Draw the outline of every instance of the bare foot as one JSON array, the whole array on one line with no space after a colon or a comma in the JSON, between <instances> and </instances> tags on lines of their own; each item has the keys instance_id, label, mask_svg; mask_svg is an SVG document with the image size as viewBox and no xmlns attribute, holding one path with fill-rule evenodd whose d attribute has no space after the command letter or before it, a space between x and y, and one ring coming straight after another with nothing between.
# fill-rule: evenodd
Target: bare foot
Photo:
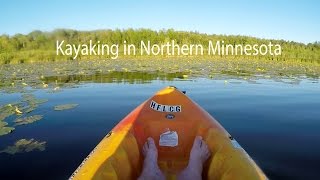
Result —
<instances>
[{"instance_id":1,"label":"bare foot","mask_svg":"<svg viewBox=\"0 0 320 180\"><path fill-rule=\"evenodd\" d=\"M201 136L197 136L194 141L194 143L190 153L190 156L188 166L178 175L178 179L189 180L201 180L202 178L202 171L204 162L209 158L211 154L205 141L203 141Z\"/></svg>"},{"instance_id":2,"label":"bare foot","mask_svg":"<svg viewBox=\"0 0 320 180\"><path fill-rule=\"evenodd\" d=\"M144 160L143 169L141 174L138 180L164 180L165 178L164 174L161 171L158 166L157 162L158 154L156 146L153 139L150 137L149 137L143 147L143 154L145 158Z\"/></svg>"}]
</instances>

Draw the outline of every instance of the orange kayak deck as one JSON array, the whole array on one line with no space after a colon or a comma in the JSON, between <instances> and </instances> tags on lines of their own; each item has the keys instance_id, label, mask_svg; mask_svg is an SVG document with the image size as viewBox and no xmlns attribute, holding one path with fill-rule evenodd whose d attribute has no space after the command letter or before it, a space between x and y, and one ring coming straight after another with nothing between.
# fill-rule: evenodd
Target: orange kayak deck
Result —
<instances>
[{"instance_id":1,"label":"orange kayak deck","mask_svg":"<svg viewBox=\"0 0 320 180\"><path fill-rule=\"evenodd\" d=\"M217 121L209 114L175 87L168 87L161 90L130 113L112 129L81 164L71 177L73 179L136 179L141 173L143 162L142 148L148 137L152 137L155 141L158 149L158 163L160 168L166 175L168 179L176 179L176 174L187 166L190 151L195 137L199 134L205 140L212 154L205 164L203 172L203 179L267 179L265 175L245 151Z\"/></svg>"}]
</instances>

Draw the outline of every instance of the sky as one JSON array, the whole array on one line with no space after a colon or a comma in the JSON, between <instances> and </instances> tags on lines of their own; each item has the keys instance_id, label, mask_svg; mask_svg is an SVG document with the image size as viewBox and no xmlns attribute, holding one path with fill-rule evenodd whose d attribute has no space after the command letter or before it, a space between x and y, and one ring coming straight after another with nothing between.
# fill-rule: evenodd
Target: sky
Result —
<instances>
[{"instance_id":1,"label":"sky","mask_svg":"<svg viewBox=\"0 0 320 180\"><path fill-rule=\"evenodd\" d=\"M165 0L161 1L141 0L86 0L0 0L0 34L6 34L13 35L17 33L26 34L34 30L49 31L59 28L64 28L80 30L142 28L149 28L155 30L172 28L176 30L195 31L211 34L240 35L244 35L272 39L282 39L286 40L306 43L320 41L320 1L302 0L219 0L202 1L200 0Z\"/></svg>"}]
</instances>

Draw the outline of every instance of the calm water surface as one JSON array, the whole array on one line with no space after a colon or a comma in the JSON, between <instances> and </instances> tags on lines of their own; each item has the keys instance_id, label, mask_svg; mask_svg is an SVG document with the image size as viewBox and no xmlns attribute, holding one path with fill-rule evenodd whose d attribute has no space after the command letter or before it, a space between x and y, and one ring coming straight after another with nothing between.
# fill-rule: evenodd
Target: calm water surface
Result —
<instances>
[{"instance_id":1,"label":"calm water surface","mask_svg":"<svg viewBox=\"0 0 320 180\"><path fill-rule=\"evenodd\" d=\"M0 153L0 179L67 179L81 162L105 135L125 116L138 105L151 96L160 89L172 84L182 90L186 90L188 95L219 121L238 141L249 154L261 167L270 179L315 179L319 176L320 148L320 83L313 80L303 80L297 84L286 83L263 79L253 83L240 80L219 80L201 79L187 80L173 79L172 81L152 80L145 84L124 82L110 83L82 82L77 87L64 89L60 92L50 93L44 89L35 90L32 94L39 98L45 98L50 100L29 114L39 114L44 115L43 119L37 122L22 126L17 126L14 132L0 137L0 149L3 149L20 139L34 139L38 141L46 141L46 149L42 151L34 151L14 154ZM0 93L0 105L21 100L21 93ZM76 103L80 105L74 109L57 112L53 110L54 105ZM11 116L7 121L10 125L15 118Z\"/></svg>"}]
</instances>

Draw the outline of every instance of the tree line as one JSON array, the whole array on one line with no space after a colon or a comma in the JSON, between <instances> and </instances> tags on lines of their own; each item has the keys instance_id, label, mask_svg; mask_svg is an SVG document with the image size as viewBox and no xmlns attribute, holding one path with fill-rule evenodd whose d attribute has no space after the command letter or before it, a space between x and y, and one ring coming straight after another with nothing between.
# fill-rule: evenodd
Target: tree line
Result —
<instances>
[{"instance_id":1,"label":"tree line","mask_svg":"<svg viewBox=\"0 0 320 180\"><path fill-rule=\"evenodd\" d=\"M19 63L46 61L68 60L73 58L66 56L56 56L56 40L60 41L64 40L69 43L74 44L83 44L88 42L89 40L102 42L106 44L122 44L125 40L127 44L133 44L138 47L141 41L150 41L155 44L161 44L173 40L178 44L200 44L207 46L209 40L214 41L219 41L223 40L226 44L231 44L235 45L240 44L268 44L270 41L275 44L280 44L283 50L281 56L275 56L239 57L221 56L201 57L204 58L213 58L217 59L234 58L242 58L246 59L254 58L276 60L288 60L309 61L320 62L320 42L318 41L307 44L290 41L263 39L248 36L232 35L221 35L200 33L196 32L178 31L171 29L155 31L148 29L103 30L87 31L80 31L68 29L58 29L51 32L44 32L37 30L25 35L23 34L17 34L12 36L6 35L0 35L0 64ZM83 56L78 59L108 59L108 56ZM138 56L132 58L139 58Z\"/></svg>"}]
</instances>

